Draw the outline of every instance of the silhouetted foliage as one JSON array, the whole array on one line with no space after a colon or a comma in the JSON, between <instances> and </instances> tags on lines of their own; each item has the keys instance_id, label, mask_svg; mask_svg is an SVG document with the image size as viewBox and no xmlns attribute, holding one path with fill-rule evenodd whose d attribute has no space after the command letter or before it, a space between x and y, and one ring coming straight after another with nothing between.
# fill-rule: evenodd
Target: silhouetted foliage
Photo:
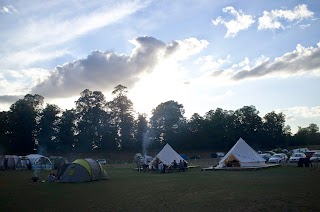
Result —
<instances>
[{"instance_id":1,"label":"silhouetted foliage","mask_svg":"<svg viewBox=\"0 0 320 212\"><path fill-rule=\"evenodd\" d=\"M75 109L62 111L58 106L49 104L43 109L44 98L39 95L28 94L23 98L12 104L9 111L0 113L0 154L27 154L35 152L43 153L104 151L102 152L127 151L136 152L142 150L142 144L145 134L149 136L152 142L151 148L159 150L165 143L170 143L174 148L180 151L191 150L206 150L227 151L241 137L255 149L287 148L291 146L302 146L320 144L320 138L319 127L313 123L304 128L300 127L295 135L292 135L290 126L285 126L285 117L283 113L270 112L263 117L259 117L259 111L253 106L245 106L235 111L218 108L207 112L203 117L196 113L188 119L184 118L184 106L172 100L160 104L153 110L149 121L145 114L135 114L132 101L127 96L128 89L124 86L118 84L112 93L114 97L111 101L107 102L102 92L85 89L75 103Z\"/></svg>"},{"instance_id":2,"label":"silhouetted foliage","mask_svg":"<svg viewBox=\"0 0 320 212\"><path fill-rule=\"evenodd\" d=\"M184 114L184 110L182 105L174 101L168 101L163 103L162 103L156 107L157 108L152 111L152 116L150 119L151 129L153 133L153 145L156 146L161 146L166 143L173 143L179 131L179 127L184 123L185 119L183 116Z\"/></svg>"},{"instance_id":3,"label":"silhouetted foliage","mask_svg":"<svg viewBox=\"0 0 320 212\"><path fill-rule=\"evenodd\" d=\"M38 148L38 153L44 154L48 152L57 152L59 149L58 130L59 132L60 116L61 110L58 106L50 104L47 104L46 109L45 107L41 113L41 117L40 122L38 128L39 131L37 135L38 145L37 150Z\"/></svg>"},{"instance_id":4,"label":"silhouetted foliage","mask_svg":"<svg viewBox=\"0 0 320 212\"><path fill-rule=\"evenodd\" d=\"M36 149L36 139L38 131L38 125L40 118L40 114L42 107L44 98L41 96L36 94L36 95L27 94L24 98L19 100L10 107L9 116L9 123L8 121L9 129L9 136L11 147L11 151L17 153L17 154L30 153L34 152Z\"/></svg>"},{"instance_id":5,"label":"silhouetted foliage","mask_svg":"<svg viewBox=\"0 0 320 212\"><path fill-rule=\"evenodd\" d=\"M59 152L67 153L72 151L75 144L75 128L76 130L75 124L76 118L76 114L75 110L67 110L63 112L61 117L60 118L60 122L58 126L59 129L58 132L57 138L59 142L58 148Z\"/></svg>"},{"instance_id":6,"label":"silhouetted foliage","mask_svg":"<svg viewBox=\"0 0 320 212\"><path fill-rule=\"evenodd\" d=\"M117 134L116 138L118 149L128 150L134 147L134 123L133 108L133 104L131 100L126 96L127 91L128 92L126 87L121 85L117 85L112 93L115 96L112 101L108 102L108 105L110 109L111 115L111 123L115 126L117 130Z\"/></svg>"}]
</instances>

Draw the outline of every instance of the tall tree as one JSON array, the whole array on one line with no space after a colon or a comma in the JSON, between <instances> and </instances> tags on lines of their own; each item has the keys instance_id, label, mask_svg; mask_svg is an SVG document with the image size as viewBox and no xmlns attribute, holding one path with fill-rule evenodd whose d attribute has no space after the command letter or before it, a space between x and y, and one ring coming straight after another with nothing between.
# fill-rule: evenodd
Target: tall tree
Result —
<instances>
[{"instance_id":1,"label":"tall tree","mask_svg":"<svg viewBox=\"0 0 320 212\"><path fill-rule=\"evenodd\" d=\"M185 133L186 137L185 139L186 143L185 148L190 150L193 149L203 149L207 148L210 140L206 130L205 129L206 124L205 123L205 119L202 117L197 113L196 113L191 116L191 117L187 122L187 132Z\"/></svg>"},{"instance_id":2,"label":"tall tree","mask_svg":"<svg viewBox=\"0 0 320 212\"><path fill-rule=\"evenodd\" d=\"M293 139L294 145L299 145L316 144L320 144L320 137L319 128L316 124L312 123L307 127L303 128L299 126L298 128L298 132L294 135Z\"/></svg>"},{"instance_id":3,"label":"tall tree","mask_svg":"<svg viewBox=\"0 0 320 212\"><path fill-rule=\"evenodd\" d=\"M59 128L58 132L59 146L58 144L59 152L67 153L69 153L72 151L75 144L75 135L76 125L75 127L76 114L75 110L71 109L73 110L67 110L62 113L58 127Z\"/></svg>"},{"instance_id":4,"label":"tall tree","mask_svg":"<svg viewBox=\"0 0 320 212\"><path fill-rule=\"evenodd\" d=\"M171 100L160 104L152 111L152 116L150 120L151 126L151 128L154 133L155 146L158 147L165 143L170 143L174 141L174 137L178 134L180 125L185 122L183 105Z\"/></svg>"},{"instance_id":5,"label":"tall tree","mask_svg":"<svg viewBox=\"0 0 320 212\"><path fill-rule=\"evenodd\" d=\"M151 139L147 137L149 133L148 132L149 128L148 126L148 122L145 114L138 114L138 117L136 121L135 122L135 137L136 141L135 150L139 151L139 150L143 149L143 144L144 145L149 145L145 142L147 142ZM145 146L144 146L145 149L147 147Z\"/></svg>"},{"instance_id":6,"label":"tall tree","mask_svg":"<svg viewBox=\"0 0 320 212\"><path fill-rule=\"evenodd\" d=\"M210 110L210 111L206 113L205 117L206 123L206 128L210 141L211 145L207 147L209 147L219 149L228 149L233 145L235 140L237 139L234 134L235 130L235 116L233 111L229 111L221 109L222 108L218 108L215 110Z\"/></svg>"},{"instance_id":7,"label":"tall tree","mask_svg":"<svg viewBox=\"0 0 320 212\"><path fill-rule=\"evenodd\" d=\"M103 118L102 116L103 121L101 125L100 126L101 134L103 135L100 144L99 149L104 152L108 151L109 152L113 152L118 150L117 143L117 129L115 125L112 120L111 113L112 112L109 111L105 112Z\"/></svg>"},{"instance_id":8,"label":"tall tree","mask_svg":"<svg viewBox=\"0 0 320 212\"><path fill-rule=\"evenodd\" d=\"M135 146L134 141L134 121L133 104L131 100L127 96L128 91L126 86L121 85L117 85L112 93L114 96L113 100L108 103L111 113L112 124L116 127L117 131L117 135L116 139L117 145L119 149L127 150Z\"/></svg>"},{"instance_id":9,"label":"tall tree","mask_svg":"<svg viewBox=\"0 0 320 212\"><path fill-rule=\"evenodd\" d=\"M40 150L43 155L47 152L55 152L59 149L58 146L58 133L60 121L60 117L61 109L56 105L51 104L47 104L46 109L45 107L41 113L41 119L39 125L39 131L37 136L38 140L38 153Z\"/></svg>"},{"instance_id":10,"label":"tall tree","mask_svg":"<svg viewBox=\"0 0 320 212\"><path fill-rule=\"evenodd\" d=\"M236 134L238 137L242 137L244 139L251 145L255 148L260 148L260 144L258 143L260 134L262 130L262 119L259 115L258 116L259 112L255 107L255 106L250 105L252 106L245 106L235 111L235 120Z\"/></svg>"},{"instance_id":11,"label":"tall tree","mask_svg":"<svg viewBox=\"0 0 320 212\"><path fill-rule=\"evenodd\" d=\"M35 94L36 95L27 94L24 98L19 100L13 104L10 108L9 121L9 129L10 141L12 145L13 150L17 154L28 154L34 152L37 144L36 138L38 131L38 125L40 118L40 114L42 107L44 98L42 96Z\"/></svg>"},{"instance_id":12,"label":"tall tree","mask_svg":"<svg viewBox=\"0 0 320 212\"><path fill-rule=\"evenodd\" d=\"M264 119L263 126L263 147L266 148L286 147L285 138L285 116L282 112L278 114L273 111L271 112L266 114L263 118Z\"/></svg>"},{"instance_id":13,"label":"tall tree","mask_svg":"<svg viewBox=\"0 0 320 212\"><path fill-rule=\"evenodd\" d=\"M4 154L12 152L11 151L9 135L9 112L3 111L4 112L0 112L0 154Z\"/></svg>"},{"instance_id":14,"label":"tall tree","mask_svg":"<svg viewBox=\"0 0 320 212\"><path fill-rule=\"evenodd\" d=\"M76 102L76 113L77 135L77 139L76 150L83 152L91 151L99 146L102 139L102 128L104 125L104 121L105 121L104 117L106 110L106 101L104 95L99 91L90 91L89 89L85 89L81 94L80 98Z\"/></svg>"}]
</instances>

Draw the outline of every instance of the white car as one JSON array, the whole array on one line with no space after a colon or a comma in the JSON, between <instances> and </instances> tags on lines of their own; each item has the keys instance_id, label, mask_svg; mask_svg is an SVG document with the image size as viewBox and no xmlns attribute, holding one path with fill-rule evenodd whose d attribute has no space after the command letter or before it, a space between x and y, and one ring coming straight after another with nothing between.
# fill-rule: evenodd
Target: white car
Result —
<instances>
[{"instance_id":1,"label":"white car","mask_svg":"<svg viewBox=\"0 0 320 212\"><path fill-rule=\"evenodd\" d=\"M261 156L261 157L266 160L267 163L271 157L271 154L267 153L263 153L259 155Z\"/></svg>"},{"instance_id":2,"label":"white car","mask_svg":"<svg viewBox=\"0 0 320 212\"><path fill-rule=\"evenodd\" d=\"M269 160L269 163L277 163L286 162L287 158L286 160L285 154L281 153L276 153L278 154L274 154Z\"/></svg>"},{"instance_id":3,"label":"white car","mask_svg":"<svg viewBox=\"0 0 320 212\"><path fill-rule=\"evenodd\" d=\"M306 155L303 153L294 153L289 159L289 163L294 162L298 162L300 158L306 158Z\"/></svg>"},{"instance_id":4,"label":"white car","mask_svg":"<svg viewBox=\"0 0 320 212\"><path fill-rule=\"evenodd\" d=\"M311 162L320 162L320 152L315 152L317 153L314 153L310 159Z\"/></svg>"}]
</instances>

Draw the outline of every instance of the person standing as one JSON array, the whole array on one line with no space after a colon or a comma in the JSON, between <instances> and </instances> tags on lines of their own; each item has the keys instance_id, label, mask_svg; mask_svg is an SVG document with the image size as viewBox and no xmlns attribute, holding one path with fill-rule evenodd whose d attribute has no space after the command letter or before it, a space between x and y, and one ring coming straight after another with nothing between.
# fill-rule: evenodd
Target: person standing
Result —
<instances>
[{"instance_id":1,"label":"person standing","mask_svg":"<svg viewBox=\"0 0 320 212\"><path fill-rule=\"evenodd\" d=\"M185 171L184 168L184 164L182 160L180 160L179 165L179 170Z\"/></svg>"}]
</instances>

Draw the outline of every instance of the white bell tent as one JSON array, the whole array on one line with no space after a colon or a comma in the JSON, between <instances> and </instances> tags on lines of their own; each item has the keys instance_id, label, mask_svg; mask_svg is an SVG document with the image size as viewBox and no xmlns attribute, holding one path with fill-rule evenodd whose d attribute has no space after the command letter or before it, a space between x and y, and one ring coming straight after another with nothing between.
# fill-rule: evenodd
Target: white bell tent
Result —
<instances>
[{"instance_id":1,"label":"white bell tent","mask_svg":"<svg viewBox=\"0 0 320 212\"><path fill-rule=\"evenodd\" d=\"M159 160L163 162L162 163L168 166L170 166L173 162L175 159L177 163L179 163L181 159L183 161L184 159L168 144L166 144L163 148L150 163L152 165L155 160Z\"/></svg>"},{"instance_id":2,"label":"white bell tent","mask_svg":"<svg viewBox=\"0 0 320 212\"><path fill-rule=\"evenodd\" d=\"M227 167L229 163L236 162L237 165L238 163L238 167L266 167L265 159L264 159L253 149L241 138L237 141L237 142L229 151L220 161L216 167L217 168L222 168Z\"/></svg>"}]
</instances>

